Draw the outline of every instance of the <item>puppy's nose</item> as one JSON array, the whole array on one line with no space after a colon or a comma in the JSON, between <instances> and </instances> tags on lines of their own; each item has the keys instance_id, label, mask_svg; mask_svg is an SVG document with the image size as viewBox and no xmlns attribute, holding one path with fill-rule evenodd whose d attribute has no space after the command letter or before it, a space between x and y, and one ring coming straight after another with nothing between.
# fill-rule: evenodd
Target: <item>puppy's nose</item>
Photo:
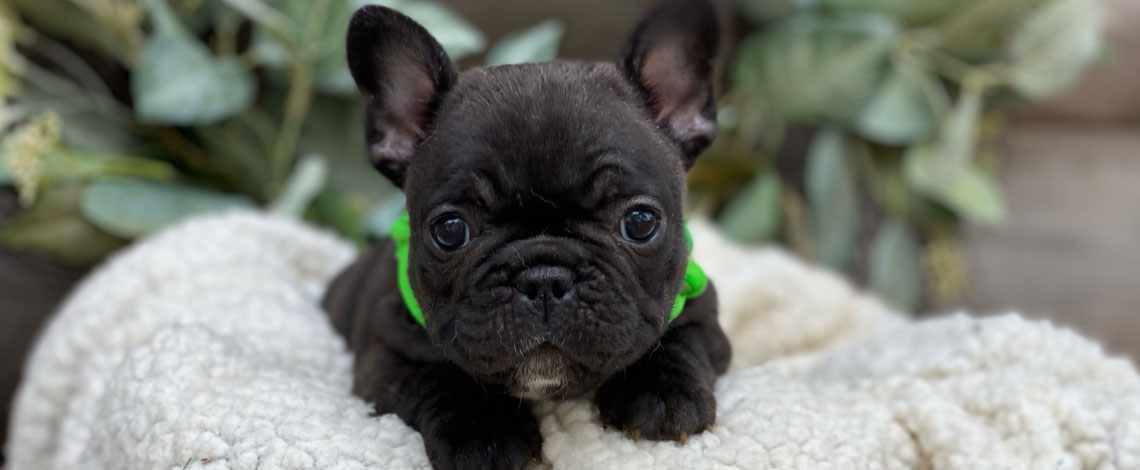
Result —
<instances>
[{"instance_id":1,"label":"puppy's nose","mask_svg":"<svg viewBox=\"0 0 1140 470\"><path fill-rule=\"evenodd\" d=\"M526 269L517 275L515 281L517 290L528 299L534 301L553 302L563 299L570 290L573 284L574 278L573 272L568 268L556 266L540 266Z\"/></svg>"}]
</instances>

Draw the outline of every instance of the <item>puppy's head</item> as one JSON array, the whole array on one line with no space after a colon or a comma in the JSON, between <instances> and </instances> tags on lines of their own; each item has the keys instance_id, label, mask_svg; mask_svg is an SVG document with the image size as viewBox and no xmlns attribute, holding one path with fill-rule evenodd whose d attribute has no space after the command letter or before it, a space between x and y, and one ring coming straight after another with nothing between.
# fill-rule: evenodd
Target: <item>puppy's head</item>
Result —
<instances>
[{"instance_id":1,"label":"puppy's head","mask_svg":"<svg viewBox=\"0 0 1140 470\"><path fill-rule=\"evenodd\" d=\"M367 99L368 152L375 167L406 192L411 225L408 276L426 319L427 335L457 364L481 380L502 384L518 396L550 398L579 397L647 352L664 332L688 261L682 218L683 175L716 134L711 74L719 35L714 9L702 0L668 0L638 26L616 64L558 62L494 67L458 73L438 43L421 27L400 13L378 6L365 7L355 14L348 33L348 59L354 78Z\"/></svg>"}]
</instances>

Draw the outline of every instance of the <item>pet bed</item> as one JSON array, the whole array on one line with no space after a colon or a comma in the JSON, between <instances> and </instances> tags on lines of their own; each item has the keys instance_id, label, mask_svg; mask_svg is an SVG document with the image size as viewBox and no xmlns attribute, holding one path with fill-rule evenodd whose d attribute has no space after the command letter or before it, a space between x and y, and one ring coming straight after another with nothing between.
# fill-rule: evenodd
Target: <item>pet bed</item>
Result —
<instances>
[{"instance_id":1,"label":"pet bed","mask_svg":"<svg viewBox=\"0 0 1140 470\"><path fill-rule=\"evenodd\" d=\"M687 443L634 441L599 425L597 410L586 401L535 405L544 440L542 469L1140 469L1140 379L1129 362L1108 357L1097 345L1065 329L1013 315L981 319L960 315L917 322L903 319L833 276L772 249L746 249L729 244L704 224L694 222L695 255L719 288L722 321L735 347L734 367L717 383L718 421L713 430L690 438ZM323 287L356 253L346 242L300 223L255 213L234 213L193 219L134 245L91 274L70 296L42 334L28 362L15 405L6 449L9 469L243 469L430 469L419 435L393 416L370 417L370 405L350 395L351 357L318 308Z\"/></svg>"}]
</instances>

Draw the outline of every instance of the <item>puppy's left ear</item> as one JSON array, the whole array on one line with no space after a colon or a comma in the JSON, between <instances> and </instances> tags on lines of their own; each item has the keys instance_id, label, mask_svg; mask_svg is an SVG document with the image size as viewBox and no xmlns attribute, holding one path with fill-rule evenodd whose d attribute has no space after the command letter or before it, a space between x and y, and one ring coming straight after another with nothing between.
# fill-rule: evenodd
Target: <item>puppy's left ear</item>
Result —
<instances>
[{"instance_id":1,"label":"puppy's left ear","mask_svg":"<svg viewBox=\"0 0 1140 470\"><path fill-rule=\"evenodd\" d=\"M720 34L717 12L708 0L666 0L640 23L628 41L621 55L619 66L628 79L637 86L657 122L682 149L685 168L691 168L697 158L712 142L716 135L716 112L713 85L714 62L717 56Z\"/></svg>"}]
</instances>

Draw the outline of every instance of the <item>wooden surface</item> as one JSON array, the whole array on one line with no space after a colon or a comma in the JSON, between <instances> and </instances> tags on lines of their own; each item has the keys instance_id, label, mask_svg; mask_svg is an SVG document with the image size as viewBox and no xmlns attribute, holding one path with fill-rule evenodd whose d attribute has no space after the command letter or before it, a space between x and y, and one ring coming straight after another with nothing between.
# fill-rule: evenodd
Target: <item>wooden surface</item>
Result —
<instances>
[{"instance_id":1,"label":"wooden surface","mask_svg":"<svg viewBox=\"0 0 1140 470\"><path fill-rule=\"evenodd\" d=\"M993 228L974 227L967 230L964 241L966 259L971 277L965 305L974 310L989 312L1016 310L1072 326L1087 335L1104 340L1111 351L1126 353L1140 361L1140 125L1094 126L1069 123L1016 122L1008 137L1010 154L1003 171L1003 183L1011 217L1005 225Z\"/></svg>"}]
</instances>

